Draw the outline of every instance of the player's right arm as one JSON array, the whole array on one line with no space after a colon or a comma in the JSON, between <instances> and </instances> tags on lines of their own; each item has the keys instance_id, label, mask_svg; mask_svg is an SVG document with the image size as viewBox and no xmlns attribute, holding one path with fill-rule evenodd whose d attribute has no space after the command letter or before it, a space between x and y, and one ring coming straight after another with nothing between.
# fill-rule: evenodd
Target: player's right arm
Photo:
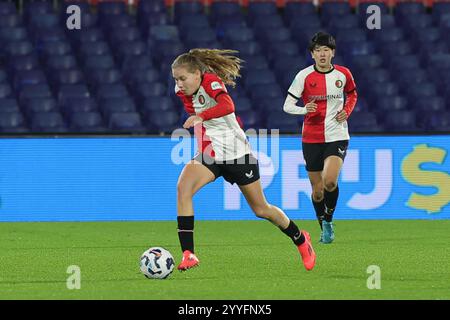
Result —
<instances>
[{"instance_id":1,"label":"player's right arm","mask_svg":"<svg viewBox=\"0 0 450 320\"><path fill-rule=\"evenodd\" d=\"M294 79L289 89L288 88L288 93L284 103L283 110L287 113L295 115L304 115L310 112L315 112L317 108L317 104L313 100L309 102L303 107L297 106L297 102L299 101L304 89L305 79L301 71L299 72Z\"/></svg>"}]
</instances>

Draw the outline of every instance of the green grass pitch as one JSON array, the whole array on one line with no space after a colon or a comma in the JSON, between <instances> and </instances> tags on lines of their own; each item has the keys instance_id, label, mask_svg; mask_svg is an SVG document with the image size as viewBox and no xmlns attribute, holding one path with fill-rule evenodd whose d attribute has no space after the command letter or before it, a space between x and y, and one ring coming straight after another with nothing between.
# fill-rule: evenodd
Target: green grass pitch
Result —
<instances>
[{"instance_id":1,"label":"green grass pitch","mask_svg":"<svg viewBox=\"0 0 450 320\"><path fill-rule=\"evenodd\" d=\"M182 273L175 270L167 280L148 280L139 271L138 264L141 253L150 246L161 246L173 253L177 265L180 260L181 253L179 248L175 222L0 223L0 299L169 299L173 300L196 299L279 299L287 300L308 299L450 299L450 220L345 221L336 222L336 241L330 245L318 244L319 228L316 221L297 221L299 226L311 232L317 256L316 266L312 272L305 271L295 247L287 237L267 221L197 221L195 231L196 252L201 262L199 267ZM66 283L69 276L66 269L71 265L78 265L81 271L81 289L68 290ZM371 275L367 270L370 265L379 266L381 273L381 289L367 289L367 280Z\"/></svg>"}]
</instances>

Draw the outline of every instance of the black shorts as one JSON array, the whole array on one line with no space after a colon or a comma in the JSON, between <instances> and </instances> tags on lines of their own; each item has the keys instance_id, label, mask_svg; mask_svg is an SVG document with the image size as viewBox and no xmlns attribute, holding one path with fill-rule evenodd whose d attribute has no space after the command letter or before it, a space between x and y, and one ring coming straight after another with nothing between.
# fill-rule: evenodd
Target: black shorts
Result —
<instances>
[{"instance_id":1,"label":"black shorts","mask_svg":"<svg viewBox=\"0 0 450 320\"><path fill-rule=\"evenodd\" d=\"M221 176L227 181L232 184L236 183L238 185L247 185L260 179L258 160L250 154L248 154L238 159L222 162L216 161L205 154L199 153L192 159L201 163L205 166L215 175L215 179Z\"/></svg>"},{"instance_id":2,"label":"black shorts","mask_svg":"<svg viewBox=\"0 0 450 320\"><path fill-rule=\"evenodd\" d=\"M303 153L306 164L306 171L322 171L324 166L324 162L327 157L332 156L337 156L344 160L346 155L349 141L347 140L343 140L326 143L302 143Z\"/></svg>"}]
</instances>

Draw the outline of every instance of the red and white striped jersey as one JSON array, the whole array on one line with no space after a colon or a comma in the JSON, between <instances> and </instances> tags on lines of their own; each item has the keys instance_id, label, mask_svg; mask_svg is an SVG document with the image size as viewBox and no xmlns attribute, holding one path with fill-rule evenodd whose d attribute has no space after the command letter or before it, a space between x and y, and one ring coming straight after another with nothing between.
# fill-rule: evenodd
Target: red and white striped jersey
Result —
<instances>
[{"instance_id":1,"label":"red and white striped jersey","mask_svg":"<svg viewBox=\"0 0 450 320\"><path fill-rule=\"evenodd\" d=\"M223 116L206 119L202 122L201 126L196 126L194 129L200 151L207 154L218 161L226 161L240 158L251 152L250 145L244 132L236 119L235 113L231 112ZM199 115L217 105L217 97L222 94L228 94L225 86L221 79L216 75L211 73L204 73L200 87L196 93L191 96L187 96L182 93L176 85L175 92L180 97L183 102L185 110L190 114L194 114Z\"/></svg>"},{"instance_id":2,"label":"red and white striped jersey","mask_svg":"<svg viewBox=\"0 0 450 320\"><path fill-rule=\"evenodd\" d=\"M343 66L335 65L329 72L321 72L316 69L314 64L298 72L287 93L296 100L291 106L287 105L288 99L284 107L285 112L296 114L305 114L305 118L303 123L302 138L303 142L308 143L319 143L330 142L349 139L347 120L339 124L335 117L340 110L344 109L349 117L355 105L357 96L356 91L356 86L350 70ZM306 113L306 108L292 108L298 99L302 99L304 104L314 100L317 105L317 112ZM344 107L344 95L346 95L347 100Z\"/></svg>"}]
</instances>

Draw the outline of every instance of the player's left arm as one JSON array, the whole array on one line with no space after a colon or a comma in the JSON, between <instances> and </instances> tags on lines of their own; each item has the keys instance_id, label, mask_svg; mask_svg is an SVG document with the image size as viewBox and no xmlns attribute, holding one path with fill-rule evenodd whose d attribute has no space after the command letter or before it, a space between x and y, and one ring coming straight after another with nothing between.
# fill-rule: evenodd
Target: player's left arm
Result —
<instances>
[{"instance_id":1,"label":"player's left arm","mask_svg":"<svg viewBox=\"0 0 450 320\"><path fill-rule=\"evenodd\" d=\"M217 104L213 107L206 110L197 115L189 117L183 126L186 128L188 128L197 124L201 122L225 116L234 112L235 108L233 101L227 92L225 87L222 81L216 76L208 74L209 75L205 75L203 86L207 94L215 100L216 100Z\"/></svg>"},{"instance_id":2,"label":"player's left arm","mask_svg":"<svg viewBox=\"0 0 450 320\"><path fill-rule=\"evenodd\" d=\"M344 72L346 79L346 84L344 87L344 92L346 97L346 101L344 106L342 110L336 115L336 119L339 123L347 120L352 112L356 104L358 95L357 94L356 85L353 77L350 71L345 67Z\"/></svg>"}]
</instances>

